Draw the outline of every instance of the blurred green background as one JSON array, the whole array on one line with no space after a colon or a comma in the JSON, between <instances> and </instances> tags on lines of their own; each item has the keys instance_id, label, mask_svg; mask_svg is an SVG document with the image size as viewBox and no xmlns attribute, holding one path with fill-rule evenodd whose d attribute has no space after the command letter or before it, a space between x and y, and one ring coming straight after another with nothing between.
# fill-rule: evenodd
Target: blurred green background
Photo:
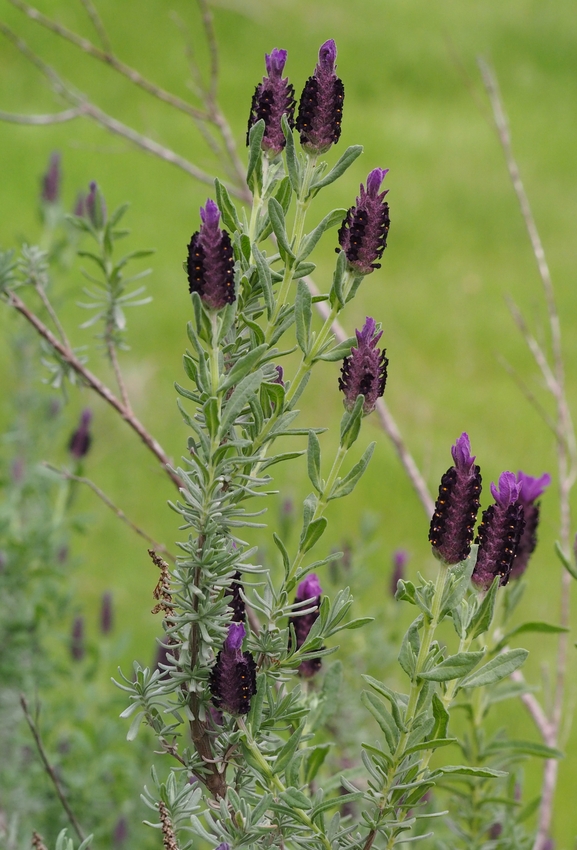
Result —
<instances>
[{"instance_id":1,"label":"blurred green background","mask_svg":"<svg viewBox=\"0 0 577 850\"><path fill-rule=\"evenodd\" d=\"M514 146L553 274L562 318L569 394L572 398L577 381L574 284L577 159L574 154L577 135L577 19L574 2L526 0L427 3L422 0L226 0L213 4L221 62L220 98L242 152L251 95L264 70L263 55L277 45L290 51L286 69L298 92L314 67L318 45L331 36L339 44L338 69L347 89L341 145L326 156L332 164L347 144L364 144L365 151L342 180L325 191L310 213L314 224L333 206L351 206L365 175L376 166L387 167L392 226L382 269L366 279L343 321L350 332L370 314L382 323L390 364L386 400L433 493L450 461L449 447L463 430L468 431L487 487L505 469L556 473L553 439L499 362L504 357L551 410L530 357L505 305L507 294L520 306L538 337L548 346L548 330L537 270L488 111L475 60L481 54L496 68L511 125ZM148 288L154 303L130 314L130 350L121 359L136 412L173 458L184 452L187 432L176 409L173 380L180 380L190 303L181 263L209 188L86 120L42 128L0 123L1 247L12 247L22 235L33 243L39 231L37 204L40 177L53 150L62 152L65 203L72 208L77 191L97 179L111 208L129 199L129 249L156 247ZM353 498L330 507L331 547L360 538L363 515L371 514L377 529L362 571L350 577L358 609L384 617L393 549L403 546L411 553L410 571L431 572L427 518L388 440L374 417L366 421L361 442L378 441L372 464ZM76 600L95 636L101 592L113 591L119 632L126 638L118 660L127 669L132 659L151 661L160 624L150 613L152 589L157 577L141 542L87 491L78 502L93 524L74 544L83 566L74 576ZM190 119L150 97L27 19L5 0L0 0L0 17L106 111L210 171L219 168ZM82 406L94 407L94 444L85 471L136 522L169 546L179 537L174 515L166 506L172 487L125 425L84 389L73 393L67 414L71 431ZM117 54L159 84L185 98L191 97L184 39L176 18L185 24L202 60L206 55L197 9L190 0L97 0ZM552 551L559 521L555 487L543 499L540 545L530 567L530 588L518 617L557 621L560 569ZM4 39L0 42L1 110L43 114L63 108L34 68ZM313 378L303 401L303 422L332 427L322 443L328 464L342 405L337 390L338 364L324 364ZM569 756L562 762L554 834L561 847L571 847L577 828L570 784L577 768L577 734L568 739ZM86 316L76 305L84 283L77 268L59 281L53 292L76 345L89 341L91 331L76 330ZM82 5L70 0L43 0L38 7L72 29L95 39ZM301 499L309 491L303 462L278 473L278 507L285 498ZM555 639L525 639L531 651L525 674L540 684L542 665L553 665ZM322 240L315 279L322 290L329 288L337 234L329 233ZM3 422L10 419L11 357L7 344L0 352ZM514 723L517 735L537 736L521 705L507 704L505 719ZM379 641L380 620L348 639L355 650ZM1 310L2 337L13 335L21 319ZM575 703L574 649L569 656L569 704ZM539 793L540 769L528 770L529 791ZM65 461L65 446L55 446L50 461ZM254 538L266 552L271 537L265 533ZM93 355L91 366L112 378Z\"/></svg>"}]
</instances>

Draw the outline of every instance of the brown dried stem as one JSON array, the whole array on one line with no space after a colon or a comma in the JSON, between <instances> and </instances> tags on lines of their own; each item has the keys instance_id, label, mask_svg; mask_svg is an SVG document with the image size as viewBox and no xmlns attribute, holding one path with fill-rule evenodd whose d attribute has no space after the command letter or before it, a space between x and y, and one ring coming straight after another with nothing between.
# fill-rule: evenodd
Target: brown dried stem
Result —
<instances>
[{"instance_id":1,"label":"brown dried stem","mask_svg":"<svg viewBox=\"0 0 577 850\"><path fill-rule=\"evenodd\" d=\"M54 786L56 793L69 820L80 840L84 841L85 835L77 819L72 810L61 785L55 770L52 766L47 756L37 724L31 716L25 696L21 694L20 702L25 718L34 739L36 747L44 768Z\"/></svg>"},{"instance_id":2,"label":"brown dried stem","mask_svg":"<svg viewBox=\"0 0 577 850\"><path fill-rule=\"evenodd\" d=\"M571 516L570 507L570 492L577 476L577 456L575 434L566 394L560 322L552 279L543 246L513 151L508 123L495 74L486 61L478 60L484 84L492 107L494 123L505 158L509 174L529 237L544 292L550 329L552 367L542 349L528 332L520 315L515 317L536 362L543 374L549 391L555 400L556 408L557 459L559 482L560 516L560 542L565 554L570 551ZM541 801L534 850L543 850L549 838L558 770L558 761L550 758L545 765ZM550 718L551 734L548 744L553 747L558 744L565 692L568 644L568 633L561 633L558 646L554 703ZM561 597L560 624L568 628L570 622L570 599L571 577L567 571L563 571L561 581Z\"/></svg>"},{"instance_id":3,"label":"brown dried stem","mask_svg":"<svg viewBox=\"0 0 577 850\"><path fill-rule=\"evenodd\" d=\"M146 429L130 409L125 406L112 392L106 385L83 365L76 356L71 348L61 343L39 318L27 306L14 292L8 291L7 296L7 303L23 315L26 319L72 369L83 379L84 383L98 393L106 402L112 406L136 433L161 464L163 469L175 485L180 489L182 483L179 477L170 469L172 463L158 442Z\"/></svg>"}]
</instances>

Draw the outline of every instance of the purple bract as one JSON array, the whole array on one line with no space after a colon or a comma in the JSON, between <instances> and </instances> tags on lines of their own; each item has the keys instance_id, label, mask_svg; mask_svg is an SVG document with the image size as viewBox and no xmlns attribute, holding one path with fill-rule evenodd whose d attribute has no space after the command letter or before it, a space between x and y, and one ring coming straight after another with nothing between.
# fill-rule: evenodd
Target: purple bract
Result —
<instances>
[{"instance_id":1,"label":"purple bract","mask_svg":"<svg viewBox=\"0 0 577 850\"><path fill-rule=\"evenodd\" d=\"M336 47L334 40L330 39L322 45L319 51L319 60L313 75L306 81L299 103L299 109L295 125L300 134L300 140L303 147L308 153L315 154L324 153L339 140L341 134L342 116L344 97L344 85L335 73Z\"/></svg>"},{"instance_id":2,"label":"purple bract","mask_svg":"<svg viewBox=\"0 0 577 850\"><path fill-rule=\"evenodd\" d=\"M375 320L368 316L362 330L356 330L358 348L353 347L349 356L344 358L339 381L339 389L345 394L344 403L347 410L352 410L359 394L364 396L363 412L366 416L375 409L377 399L384 394L387 376L388 359L386 355L386 350L380 350L376 346L382 335L382 331L377 332Z\"/></svg>"},{"instance_id":3,"label":"purple bract","mask_svg":"<svg viewBox=\"0 0 577 850\"><path fill-rule=\"evenodd\" d=\"M349 265L357 274L366 275L381 267L376 261L380 259L386 247L390 225L389 206L383 199L389 190L379 191L388 169L376 168L368 175L366 191L361 183L360 194L356 200L356 205L350 208L338 232L339 243L347 258Z\"/></svg>"},{"instance_id":4,"label":"purple bract","mask_svg":"<svg viewBox=\"0 0 577 850\"><path fill-rule=\"evenodd\" d=\"M250 130L256 122L263 118L265 125L265 130L262 142L262 149L273 158L282 152L285 146L286 142L281 123L282 116L286 115L290 128L294 127L294 111L295 107L294 88L282 75L287 57L287 51L282 49L274 48L270 55L265 54L265 62L268 76L263 77L262 82L257 85L253 97L249 116L246 142L248 146Z\"/></svg>"},{"instance_id":5,"label":"purple bract","mask_svg":"<svg viewBox=\"0 0 577 850\"><path fill-rule=\"evenodd\" d=\"M227 304L233 303L236 298L234 280L234 258L230 235L219 227L220 211L214 200L208 199L205 207L200 209L202 224L200 230L194 233L188 246L187 271L190 294L197 292L208 308L216 310L222 309Z\"/></svg>"}]
</instances>

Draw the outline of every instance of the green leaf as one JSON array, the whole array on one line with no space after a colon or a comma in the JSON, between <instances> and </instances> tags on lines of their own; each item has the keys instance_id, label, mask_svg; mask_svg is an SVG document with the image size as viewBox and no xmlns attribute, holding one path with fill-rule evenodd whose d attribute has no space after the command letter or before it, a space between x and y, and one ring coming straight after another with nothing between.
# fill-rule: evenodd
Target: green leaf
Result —
<instances>
[{"instance_id":1,"label":"green leaf","mask_svg":"<svg viewBox=\"0 0 577 850\"><path fill-rule=\"evenodd\" d=\"M372 441L367 448L361 458L344 478L337 480L328 497L328 501L344 497L350 494L364 473L373 454L376 442Z\"/></svg>"},{"instance_id":2,"label":"green leaf","mask_svg":"<svg viewBox=\"0 0 577 850\"><path fill-rule=\"evenodd\" d=\"M322 484L320 476L320 464L321 460L320 445L318 438L315 433L311 430L308 437L307 464L309 478L314 487L320 494L322 491Z\"/></svg>"},{"instance_id":3,"label":"green leaf","mask_svg":"<svg viewBox=\"0 0 577 850\"><path fill-rule=\"evenodd\" d=\"M316 270L316 264L309 262L299 262L297 266L293 269L293 279L296 280L311 274ZM326 296L316 296L313 300L315 302L322 300L326 300Z\"/></svg>"},{"instance_id":4,"label":"green leaf","mask_svg":"<svg viewBox=\"0 0 577 850\"><path fill-rule=\"evenodd\" d=\"M391 714L382 701L374 693L364 690L361 694L361 701L373 716L384 734L386 741L391 753L394 753L399 739L399 730Z\"/></svg>"},{"instance_id":5,"label":"green leaf","mask_svg":"<svg viewBox=\"0 0 577 850\"><path fill-rule=\"evenodd\" d=\"M420 751L430 749L432 750L458 743L458 739L454 738L434 738L429 740L418 743L406 749L404 755L408 755Z\"/></svg>"},{"instance_id":6,"label":"green leaf","mask_svg":"<svg viewBox=\"0 0 577 850\"><path fill-rule=\"evenodd\" d=\"M255 348L250 349L236 361L230 371L228 372L219 386L218 391L220 394L224 394L232 387L238 384L250 372L254 371L255 366L268 349L267 344L263 344Z\"/></svg>"},{"instance_id":7,"label":"green leaf","mask_svg":"<svg viewBox=\"0 0 577 850\"><path fill-rule=\"evenodd\" d=\"M312 301L310 292L304 281L299 280L297 286L297 290L294 309L295 326L297 341L302 352L307 355L310 345L310 333L312 318Z\"/></svg>"},{"instance_id":8,"label":"green leaf","mask_svg":"<svg viewBox=\"0 0 577 850\"><path fill-rule=\"evenodd\" d=\"M469 688L489 685L501 680L520 667L524 662L529 654L527 650L518 648L508 651L501 654L487 663L477 671L460 683L460 688Z\"/></svg>"},{"instance_id":9,"label":"green leaf","mask_svg":"<svg viewBox=\"0 0 577 850\"><path fill-rule=\"evenodd\" d=\"M352 347L357 345L357 341L356 337L351 337L340 343L328 351L321 354L314 359L316 360L321 360L331 362L342 360L346 357L350 356L351 350Z\"/></svg>"},{"instance_id":10,"label":"green leaf","mask_svg":"<svg viewBox=\"0 0 577 850\"><path fill-rule=\"evenodd\" d=\"M203 406L203 412L205 417L207 430L212 438L218 433L219 426L218 403L216 397L210 397Z\"/></svg>"},{"instance_id":11,"label":"green leaf","mask_svg":"<svg viewBox=\"0 0 577 850\"><path fill-rule=\"evenodd\" d=\"M363 147L359 145L355 145L347 148L330 172L322 179L311 186L311 190L319 190L335 181L347 170L363 151Z\"/></svg>"},{"instance_id":12,"label":"green leaf","mask_svg":"<svg viewBox=\"0 0 577 850\"><path fill-rule=\"evenodd\" d=\"M263 292L263 296L267 311L267 318L270 318L274 309L274 298L273 294L271 269L266 259L255 243L252 248L257 268L259 279Z\"/></svg>"},{"instance_id":13,"label":"green leaf","mask_svg":"<svg viewBox=\"0 0 577 850\"><path fill-rule=\"evenodd\" d=\"M330 293L330 300L331 306L338 305L339 310L343 308L345 304L345 297L343 291L343 286L347 265L347 259L344 251L340 251L337 260L333 277L333 281Z\"/></svg>"},{"instance_id":14,"label":"green leaf","mask_svg":"<svg viewBox=\"0 0 577 850\"><path fill-rule=\"evenodd\" d=\"M358 395L353 407L350 411L346 410L343 415L340 426L340 445L344 448L348 449L353 445L357 438L360 430L363 413L363 407L365 399L363 395Z\"/></svg>"},{"instance_id":15,"label":"green leaf","mask_svg":"<svg viewBox=\"0 0 577 850\"><path fill-rule=\"evenodd\" d=\"M416 667L416 662L420 647L420 638L418 632L418 627L422 621L422 616L419 616L409 627L403 639L398 659L400 665L404 671L412 680L414 676Z\"/></svg>"},{"instance_id":16,"label":"green leaf","mask_svg":"<svg viewBox=\"0 0 577 850\"><path fill-rule=\"evenodd\" d=\"M497 591L500 585L501 576L496 576L489 590L471 621L467 631L467 637L475 638L486 632L491 624L493 617Z\"/></svg>"},{"instance_id":17,"label":"green leaf","mask_svg":"<svg viewBox=\"0 0 577 850\"><path fill-rule=\"evenodd\" d=\"M533 621L524 623L514 628L510 631L501 639L500 644L504 645L514 636L523 633L539 633L556 634L570 631L570 629L559 625L551 624L539 621Z\"/></svg>"},{"instance_id":18,"label":"green leaf","mask_svg":"<svg viewBox=\"0 0 577 850\"><path fill-rule=\"evenodd\" d=\"M567 557L563 550L559 541L556 541L555 546L555 551L559 559L563 565L573 578L577 580L577 570L572 562L569 557Z\"/></svg>"},{"instance_id":19,"label":"green leaf","mask_svg":"<svg viewBox=\"0 0 577 850\"><path fill-rule=\"evenodd\" d=\"M300 191L301 181L300 169L295 146L293 132L288 122L286 114L282 114L281 125L286 141L286 146L285 150L288 175L292 189L298 195Z\"/></svg>"},{"instance_id":20,"label":"green leaf","mask_svg":"<svg viewBox=\"0 0 577 850\"><path fill-rule=\"evenodd\" d=\"M241 231L242 227L235 207L225 186L215 177L215 187L217 200L217 204L221 213L223 224L232 232Z\"/></svg>"},{"instance_id":21,"label":"green leaf","mask_svg":"<svg viewBox=\"0 0 577 850\"><path fill-rule=\"evenodd\" d=\"M468 558L451 568L447 585L443 597L441 608L441 617L450 612L458 605L465 595L469 587L470 580L476 561L478 546L473 544Z\"/></svg>"},{"instance_id":22,"label":"green leaf","mask_svg":"<svg viewBox=\"0 0 577 850\"><path fill-rule=\"evenodd\" d=\"M447 658L439 664L428 671L424 671L419 674L419 677L426 680L439 682L448 681L455 679L459 679L466 675L477 665L484 655L484 651L476 651L474 652L461 652Z\"/></svg>"},{"instance_id":23,"label":"green leaf","mask_svg":"<svg viewBox=\"0 0 577 850\"><path fill-rule=\"evenodd\" d=\"M249 160L246 180L248 185L252 185L253 176L261 157L261 146L266 127L264 119L259 119L252 127L249 133Z\"/></svg>"},{"instance_id":24,"label":"green leaf","mask_svg":"<svg viewBox=\"0 0 577 850\"><path fill-rule=\"evenodd\" d=\"M285 577L289 575L290 569L290 559L288 553L284 544L277 534L273 532L273 539L275 544L279 550L282 556L285 573Z\"/></svg>"},{"instance_id":25,"label":"green leaf","mask_svg":"<svg viewBox=\"0 0 577 850\"><path fill-rule=\"evenodd\" d=\"M437 769L433 772L432 777L440 775L456 775L473 776L489 778L500 778L508 776L507 772L502 771L489 768L466 766L459 766L447 765Z\"/></svg>"},{"instance_id":26,"label":"green leaf","mask_svg":"<svg viewBox=\"0 0 577 850\"><path fill-rule=\"evenodd\" d=\"M294 731L279 752L274 763L272 770L275 775L282 772L292 759L295 752L300 742L304 728L304 720L295 732Z\"/></svg>"},{"instance_id":27,"label":"green leaf","mask_svg":"<svg viewBox=\"0 0 577 850\"><path fill-rule=\"evenodd\" d=\"M558 749L536 742L521 740L506 739L502 740L497 739L489 744L484 750L485 755L495 755L510 752L548 759L559 759L564 758L564 753Z\"/></svg>"},{"instance_id":28,"label":"green leaf","mask_svg":"<svg viewBox=\"0 0 577 850\"><path fill-rule=\"evenodd\" d=\"M327 755L331 748L331 744L322 744L312 749L307 759L306 766L305 780L308 785L313 781L325 760Z\"/></svg>"},{"instance_id":29,"label":"green leaf","mask_svg":"<svg viewBox=\"0 0 577 850\"><path fill-rule=\"evenodd\" d=\"M271 225L275 234L282 259L286 263L288 258L294 260L295 256L290 246L286 229L284 212L282 207L278 201L274 198L270 198L268 204L268 209Z\"/></svg>"},{"instance_id":30,"label":"green leaf","mask_svg":"<svg viewBox=\"0 0 577 850\"><path fill-rule=\"evenodd\" d=\"M315 820L318 816L331 809L337 807L339 808L348 802L360 800L364 797L364 792L360 791L361 792L353 792L335 797L331 799L326 800L315 806L310 815L311 819Z\"/></svg>"},{"instance_id":31,"label":"green leaf","mask_svg":"<svg viewBox=\"0 0 577 850\"><path fill-rule=\"evenodd\" d=\"M260 369L255 372L246 376L236 387L232 395L228 401L222 415L222 419L219 431L220 440L224 438L237 417L248 402L249 397L255 393L259 386L262 380L262 372Z\"/></svg>"},{"instance_id":32,"label":"green leaf","mask_svg":"<svg viewBox=\"0 0 577 850\"><path fill-rule=\"evenodd\" d=\"M293 787L289 787L285 791L280 793L280 797L289 807L307 811L311 808L312 803L310 799L297 789Z\"/></svg>"},{"instance_id":33,"label":"green leaf","mask_svg":"<svg viewBox=\"0 0 577 850\"><path fill-rule=\"evenodd\" d=\"M254 736L258 735L262 722L264 697L266 693L266 675L259 675L256 679L256 694L251 698L250 709L247 719Z\"/></svg>"},{"instance_id":34,"label":"green leaf","mask_svg":"<svg viewBox=\"0 0 577 850\"><path fill-rule=\"evenodd\" d=\"M314 230L303 238L297 257L299 261L306 259L312 252L326 230L336 225L341 223L347 212L345 209L334 209L324 217Z\"/></svg>"},{"instance_id":35,"label":"green leaf","mask_svg":"<svg viewBox=\"0 0 577 850\"><path fill-rule=\"evenodd\" d=\"M435 722L432 732L432 737L439 739L444 739L446 735L449 721L449 714L442 701L437 694L433 694L432 701L432 709Z\"/></svg>"},{"instance_id":36,"label":"green leaf","mask_svg":"<svg viewBox=\"0 0 577 850\"><path fill-rule=\"evenodd\" d=\"M306 553L313 547L323 534L327 526L328 522L325 517L321 517L311 522L308 525L304 539L300 547L302 553Z\"/></svg>"}]
</instances>

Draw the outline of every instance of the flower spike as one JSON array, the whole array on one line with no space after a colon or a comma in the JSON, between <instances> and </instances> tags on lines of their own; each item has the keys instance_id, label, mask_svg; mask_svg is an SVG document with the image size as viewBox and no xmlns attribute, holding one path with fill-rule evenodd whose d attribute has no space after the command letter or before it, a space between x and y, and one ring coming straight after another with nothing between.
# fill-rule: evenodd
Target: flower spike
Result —
<instances>
[{"instance_id":1,"label":"flower spike","mask_svg":"<svg viewBox=\"0 0 577 850\"><path fill-rule=\"evenodd\" d=\"M367 189L361 183L360 194L356 200L356 204L349 209L338 233L339 243L346 256L350 268L358 274L367 275L382 266L375 261L381 258L386 247L390 225L389 206L384 199L389 190L379 191L388 169L375 168L367 177Z\"/></svg>"},{"instance_id":2,"label":"flower spike","mask_svg":"<svg viewBox=\"0 0 577 850\"><path fill-rule=\"evenodd\" d=\"M480 504L479 500L482 484L482 479L479 466L474 463L476 457L471 455L470 441L467 433L462 433L451 450L454 463L442 477L434 512L430 523L429 538L434 553L447 564L456 564L468 557L474 533L474 528Z\"/></svg>"},{"instance_id":3,"label":"flower spike","mask_svg":"<svg viewBox=\"0 0 577 850\"><path fill-rule=\"evenodd\" d=\"M300 133L301 144L307 153L316 154L325 153L332 145L337 143L341 135L342 115L344 96L344 86L341 79L335 74L335 63L337 52L335 41L331 39L322 45L319 51L319 60L313 75L306 82L302 92L295 126Z\"/></svg>"},{"instance_id":4,"label":"flower spike","mask_svg":"<svg viewBox=\"0 0 577 850\"><path fill-rule=\"evenodd\" d=\"M309 601L313 610L301 616L294 616L289 619L289 623L293 626L296 635L297 649L303 645L314 623L318 619L322 592L320 583L316 574L311 573L298 585L294 603ZM303 660L298 669L299 673L306 678L310 678L320 670L322 661L319 657Z\"/></svg>"},{"instance_id":5,"label":"flower spike","mask_svg":"<svg viewBox=\"0 0 577 850\"><path fill-rule=\"evenodd\" d=\"M344 358L339 381L339 388L344 394L344 404L347 410L352 410L358 396L362 394L365 398L363 412L366 416L375 409L377 399L384 394L387 376L388 359L386 355L386 350L379 350L376 346L382 335L382 331L376 333L376 323L371 317L367 317L362 330L356 330L358 344L357 348L352 347L350 356Z\"/></svg>"},{"instance_id":6,"label":"flower spike","mask_svg":"<svg viewBox=\"0 0 577 850\"><path fill-rule=\"evenodd\" d=\"M294 96L294 87L282 75L287 57L287 51L275 47L270 54L265 54L265 59L267 74L256 87L252 101L247 130L246 142L248 146L250 130L261 118L265 123L265 131L262 142L262 149L273 158L282 152L286 144L286 140L282 129L281 120L283 115L287 116L288 123L292 130L294 123L294 111L296 102Z\"/></svg>"},{"instance_id":7,"label":"flower spike","mask_svg":"<svg viewBox=\"0 0 577 850\"><path fill-rule=\"evenodd\" d=\"M517 474L517 483L521 485L518 499L524 510L525 527L521 536L513 562L510 575L512 579L519 578L525 571L530 557L537 545L537 530L540 513L540 504L537 500L551 483L551 476L545 472L541 477L535 478L520 471Z\"/></svg>"},{"instance_id":8,"label":"flower spike","mask_svg":"<svg viewBox=\"0 0 577 850\"><path fill-rule=\"evenodd\" d=\"M248 651L242 652L242 644L245 634L245 626L241 623L232 622L229 626L229 631L222 650L218 653L216 662L210 673L209 684L214 705L218 708L237 715L247 714L250 709L251 698L256 692L256 667L252 654Z\"/></svg>"},{"instance_id":9,"label":"flower spike","mask_svg":"<svg viewBox=\"0 0 577 850\"><path fill-rule=\"evenodd\" d=\"M525 525L523 505L519 501L521 486L512 472L503 472L500 477L498 486L491 484L491 490L496 502L484 511L476 540L479 546L476 564L472 576L472 581L479 589L487 590L497 575L501 577L500 585L507 584L518 545Z\"/></svg>"},{"instance_id":10,"label":"flower spike","mask_svg":"<svg viewBox=\"0 0 577 850\"><path fill-rule=\"evenodd\" d=\"M190 293L197 292L208 308L218 310L235 301L234 268L233 250L229 234L218 226L220 218L220 211L214 200L208 199L205 207L200 209L202 224L200 230L194 233L188 246L188 254L186 266Z\"/></svg>"}]
</instances>

